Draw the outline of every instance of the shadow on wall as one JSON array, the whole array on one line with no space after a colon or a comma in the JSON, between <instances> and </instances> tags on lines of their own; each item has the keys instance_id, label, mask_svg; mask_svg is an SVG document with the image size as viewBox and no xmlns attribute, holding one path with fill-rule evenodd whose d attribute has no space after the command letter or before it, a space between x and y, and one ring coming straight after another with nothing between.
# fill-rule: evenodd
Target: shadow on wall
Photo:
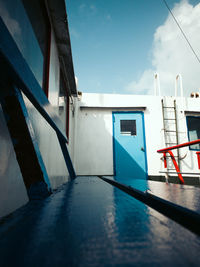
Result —
<instances>
[{"instance_id":1,"label":"shadow on wall","mask_svg":"<svg viewBox=\"0 0 200 267\"><path fill-rule=\"evenodd\" d=\"M28 198L26 190L21 173L16 157L12 142L9 133L3 113L1 105L0 106L0 218L8 214L28 202Z\"/></svg>"},{"instance_id":2,"label":"shadow on wall","mask_svg":"<svg viewBox=\"0 0 200 267\"><path fill-rule=\"evenodd\" d=\"M112 112L101 110L100 112L96 112L89 110L80 111L80 113L78 128L77 148L76 153L76 167L78 175L114 175L113 161L114 157L113 152L113 133ZM126 151L115 139L115 152L117 147L117 149L119 156L121 162L123 162L123 167L120 173L117 173L116 179L146 179L147 177L146 171L142 168L139 161L135 160L131 154Z\"/></svg>"},{"instance_id":3,"label":"shadow on wall","mask_svg":"<svg viewBox=\"0 0 200 267\"><path fill-rule=\"evenodd\" d=\"M140 163L144 163L139 161L144 161L143 157L142 159L134 159L134 156L132 155L126 150L122 146L115 138L113 138L115 150L114 151L115 179L120 182L130 182L134 179L135 180L147 180L147 172L141 167Z\"/></svg>"}]
</instances>

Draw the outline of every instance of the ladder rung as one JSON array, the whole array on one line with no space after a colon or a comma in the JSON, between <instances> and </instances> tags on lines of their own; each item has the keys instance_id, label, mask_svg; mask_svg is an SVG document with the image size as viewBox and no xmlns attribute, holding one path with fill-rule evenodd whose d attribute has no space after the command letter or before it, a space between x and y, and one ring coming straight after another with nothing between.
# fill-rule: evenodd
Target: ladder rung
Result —
<instances>
[{"instance_id":1,"label":"ladder rung","mask_svg":"<svg viewBox=\"0 0 200 267\"><path fill-rule=\"evenodd\" d=\"M175 109L175 107L162 107L165 108L170 108L173 109L171 108Z\"/></svg>"},{"instance_id":2,"label":"ladder rung","mask_svg":"<svg viewBox=\"0 0 200 267\"><path fill-rule=\"evenodd\" d=\"M178 145L178 143L166 143L166 145Z\"/></svg>"},{"instance_id":3,"label":"ladder rung","mask_svg":"<svg viewBox=\"0 0 200 267\"><path fill-rule=\"evenodd\" d=\"M174 130L165 130L165 132L177 132Z\"/></svg>"},{"instance_id":4,"label":"ladder rung","mask_svg":"<svg viewBox=\"0 0 200 267\"><path fill-rule=\"evenodd\" d=\"M187 172L189 173L185 172L177 172L179 173L175 172L171 172L171 174L179 174L177 173L183 174L196 175L200 176L200 173L191 173ZM159 171L159 173L168 173L170 172L164 171Z\"/></svg>"},{"instance_id":5,"label":"ladder rung","mask_svg":"<svg viewBox=\"0 0 200 267\"><path fill-rule=\"evenodd\" d=\"M171 158L171 156L170 155L166 155L166 157ZM174 155L174 157L179 157L176 155ZM167 152L166 151L166 153L167 153Z\"/></svg>"},{"instance_id":6,"label":"ladder rung","mask_svg":"<svg viewBox=\"0 0 200 267\"><path fill-rule=\"evenodd\" d=\"M176 121L175 117L174 119L163 118L165 119L163 120L172 120Z\"/></svg>"},{"instance_id":7,"label":"ladder rung","mask_svg":"<svg viewBox=\"0 0 200 267\"><path fill-rule=\"evenodd\" d=\"M171 158L171 156L166 156L166 158ZM175 158L177 158L179 157L174 155Z\"/></svg>"}]
</instances>

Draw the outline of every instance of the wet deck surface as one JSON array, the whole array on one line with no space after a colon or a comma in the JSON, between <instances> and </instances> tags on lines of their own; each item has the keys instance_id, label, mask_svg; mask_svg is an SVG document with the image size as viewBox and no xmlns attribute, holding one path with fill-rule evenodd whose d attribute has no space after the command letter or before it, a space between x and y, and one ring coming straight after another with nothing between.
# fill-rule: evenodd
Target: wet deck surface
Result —
<instances>
[{"instance_id":1,"label":"wet deck surface","mask_svg":"<svg viewBox=\"0 0 200 267\"><path fill-rule=\"evenodd\" d=\"M60 190L44 201L34 201L16 212L1 222L0 227L0 266L200 266L199 252L200 250L200 238L171 220L161 215L157 212L96 177L79 177L74 181L67 184ZM158 193L158 187L164 185L161 183L151 182L151 191L156 190ZM145 189L145 185L140 182L135 187L139 189ZM166 193L166 199L170 195Z\"/></svg>"},{"instance_id":2,"label":"wet deck surface","mask_svg":"<svg viewBox=\"0 0 200 267\"><path fill-rule=\"evenodd\" d=\"M198 187L187 185L175 184L171 183L159 182L148 180L145 181L140 179L126 179L119 177L112 177L106 176L109 178L117 180L117 181L126 185L132 186L134 188L144 191L148 190L148 192L153 194L159 197L169 201L187 208L199 213L200 213L200 187Z\"/></svg>"}]
</instances>

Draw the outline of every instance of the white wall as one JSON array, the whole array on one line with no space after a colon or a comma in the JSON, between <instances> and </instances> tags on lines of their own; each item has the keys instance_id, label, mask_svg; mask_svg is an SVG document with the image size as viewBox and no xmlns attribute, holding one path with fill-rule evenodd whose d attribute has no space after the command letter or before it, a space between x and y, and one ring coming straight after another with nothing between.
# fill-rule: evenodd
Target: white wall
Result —
<instances>
[{"instance_id":1,"label":"white wall","mask_svg":"<svg viewBox=\"0 0 200 267\"><path fill-rule=\"evenodd\" d=\"M158 154L157 150L165 147L163 125L162 108L161 101L162 97L158 96L121 95L107 94L91 94L83 93L81 101L79 101L77 111L77 131L75 153L76 153L75 164L78 174L83 175L113 175L113 142L112 115L112 111L128 111L140 110L141 107L145 107L144 113L145 129L147 151L148 175L161 175L160 171L165 171L163 161L161 160L162 154ZM187 110L200 111L200 99L184 99L180 97L176 99L177 103L179 135L179 143L188 142L186 120L184 111ZM181 167L183 172L198 172L196 156L195 151L192 151L187 148L182 148L180 151L181 157L186 155L186 159L181 160ZM164 100L169 102L165 104L171 105L174 98L168 97Z\"/></svg>"},{"instance_id":2,"label":"white wall","mask_svg":"<svg viewBox=\"0 0 200 267\"><path fill-rule=\"evenodd\" d=\"M74 150L75 132L75 127L76 113L77 115L76 108L76 103L77 99L72 97L69 100L69 134L67 147L73 163L74 163ZM64 129L66 126L66 112L67 110L66 103L67 102L62 100L62 103L58 104L62 107L61 108L59 111L59 117L62 122Z\"/></svg>"},{"instance_id":3,"label":"white wall","mask_svg":"<svg viewBox=\"0 0 200 267\"><path fill-rule=\"evenodd\" d=\"M82 110L84 111L79 111L78 116L77 132L76 143L76 165L75 163L77 174L84 175L113 175L113 164L112 159L113 155L112 138L112 113L109 111L105 111L103 110L99 111L87 109Z\"/></svg>"},{"instance_id":4,"label":"white wall","mask_svg":"<svg viewBox=\"0 0 200 267\"><path fill-rule=\"evenodd\" d=\"M63 109L60 115L59 114L59 101L60 79L60 64L58 54L57 46L56 44L54 32L52 30L51 35L51 40L50 59L50 63L49 84L49 93L48 98L50 103L54 106L55 110L55 111L60 118L63 123L63 129L65 129L66 125L66 105L65 101L62 105L63 105ZM73 115L72 109L73 105L70 105L69 112L69 140L68 144L66 144L73 163L74 155L74 139L75 131L74 127L75 123L75 118ZM66 168L61 167L62 171L61 172L66 174L67 173L63 170ZM73 98L73 102L77 101ZM64 178L63 182L67 181ZM60 183L62 184L62 178ZM60 167L59 163L57 166Z\"/></svg>"},{"instance_id":5,"label":"white wall","mask_svg":"<svg viewBox=\"0 0 200 267\"><path fill-rule=\"evenodd\" d=\"M67 168L60 146L56 133L25 96L23 95L29 115L33 128L38 146L47 171L52 189L56 189L61 185L69 180L69 174ZM51 37L50 64L49 83L49 95L48 97L49 101L53 106L56 114L59 116L59 101L60 79L60 65L59 61L57 48L55 40L54 32L52 30ZM67 146L71 157L73 162L74 130L74 119L70 105L70 110L69 121L70 125L69 129L69 143L65 145ZM63 103L63 110L60 115L60 118L63 123L63 128L65 132L66 116L66 105L67 104Z\"/></svg>"},{"instance_id":6,"label":"white wall","mask_svg":"<svg viewBox=\"0 0 200 267\"><path fill-rule=\"evenodd\" d=\"M113 140L112 117L112 111L122 111L124 106L124 110L134 111L141 107L149 107L144 111L145 125L145 129L152 128L151 132L146 130L146 142L148 147L147 152L149 173L153 173L157 172L161 164L155 164L155 161L159 161L159 156L156 151L162 144L161 127L162 129L162 116L160 103L161 99L159 97L124 95L102 94L83 94L81 102L79 102L77 135L76 144L76 166L78 174L91 175L113 175ZM152 116L157 116L160 123L152 124Z\"/></svg>"},{"instance_id":7,"label":"white wall","mask_svg":"<svg viewBox=\"0 0 200 267\"><path fill-rule=\"evenodd\" d=\"M56 189L61 185L69 180L69 174L67 168L60 146L56 133L25 96L23 95L25 102L29 115L38 146L47 171L52 189ZM60 79L60 65L59 61L57 48L53 31L52 30L51 37L50 63L49 84L49 95L48 97L49 101L53 106L56 114L59 116L59 101ZM73 140L74 130L74 118L70 109L69 121L70 123L69 142L70 143L66 144L73 161L73 146L74 138ZM63 123L63 129L65 133L66 127L66 105L67 104L63 103L63 111L60 115L60 118Z\"/></svg>"},{"instance_id":8,"label":"white wall","mask_svg":"<svg viewBox=\"0 0 200 267\"><path fill-rule=\"evenodd\" d=\"M58 140L56 133L25 96L23 95L25 102L29 115L37 143L49 177L51 187L54 189L58 188L59 186L68 181L69 175ZM51 35L50 63L49 84L49 93L48 97L49 101L53 106L56 114L59 116L59 101L60 79L60 65L59 61L57 48L55 40L54 32L52 30ZM74 130L72 114L70 111L70 132L69 144L67 145L69 152L73 160L73 138ZM60 115L60 118L63 123L63 129L65 129L66 117L66 106L63 102L63 110Z\"/></svg>"},{"instance_id":9,"label":"white wall","mask_svg":"<svg viewBox=\"0 0 200 267\"><path fill-rule=\"evenodd\" d=\"M7 127L2 110L1 105L0 106L0 218L12 212L16 209L22 206L28 202L28 197L19 166L16 157L15 153L9 133Z\"/></svg>"},{"instance_id":10,"label":"white wall","mask_svg":"<svg viewBox=\"0 0 200 267\"><path fill-rule=\"evenodd\" d=\"M56 133L46 121L34 107L27 98L23 95L28 112L31 122L35 136L36 141L39 147L40 152L46 168L50 180L51 188L55 189L67 181L68 181L69 176L68 172L58 140Z\"/></svg>"}]
</instances>

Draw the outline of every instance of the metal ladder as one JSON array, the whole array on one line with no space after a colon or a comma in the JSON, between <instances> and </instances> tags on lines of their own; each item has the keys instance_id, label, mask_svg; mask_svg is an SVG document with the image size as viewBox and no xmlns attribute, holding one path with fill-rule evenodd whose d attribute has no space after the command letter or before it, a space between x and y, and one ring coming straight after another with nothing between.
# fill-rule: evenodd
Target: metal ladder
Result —
<instances>
[{"instance_id":1,"label":"metal ladder","mask_svg":"<svg viewBox=\"0 0 200 267\"><path fill-rule=\"evenodd\" d=\"M165 147L168 147L175 146L179 144L178 134L177 115L176 104L176 100L172 100L169 107L167 103L166 105L164 102L164 99L161 100L162 104L163 123L164 137L165 143ZM167 156L167 175L169 171L174 171L175 169L170 156ZM180 160L179 149L177 149L174 154L174 155L180 169Z\"/></svg>"}]
</instances>

